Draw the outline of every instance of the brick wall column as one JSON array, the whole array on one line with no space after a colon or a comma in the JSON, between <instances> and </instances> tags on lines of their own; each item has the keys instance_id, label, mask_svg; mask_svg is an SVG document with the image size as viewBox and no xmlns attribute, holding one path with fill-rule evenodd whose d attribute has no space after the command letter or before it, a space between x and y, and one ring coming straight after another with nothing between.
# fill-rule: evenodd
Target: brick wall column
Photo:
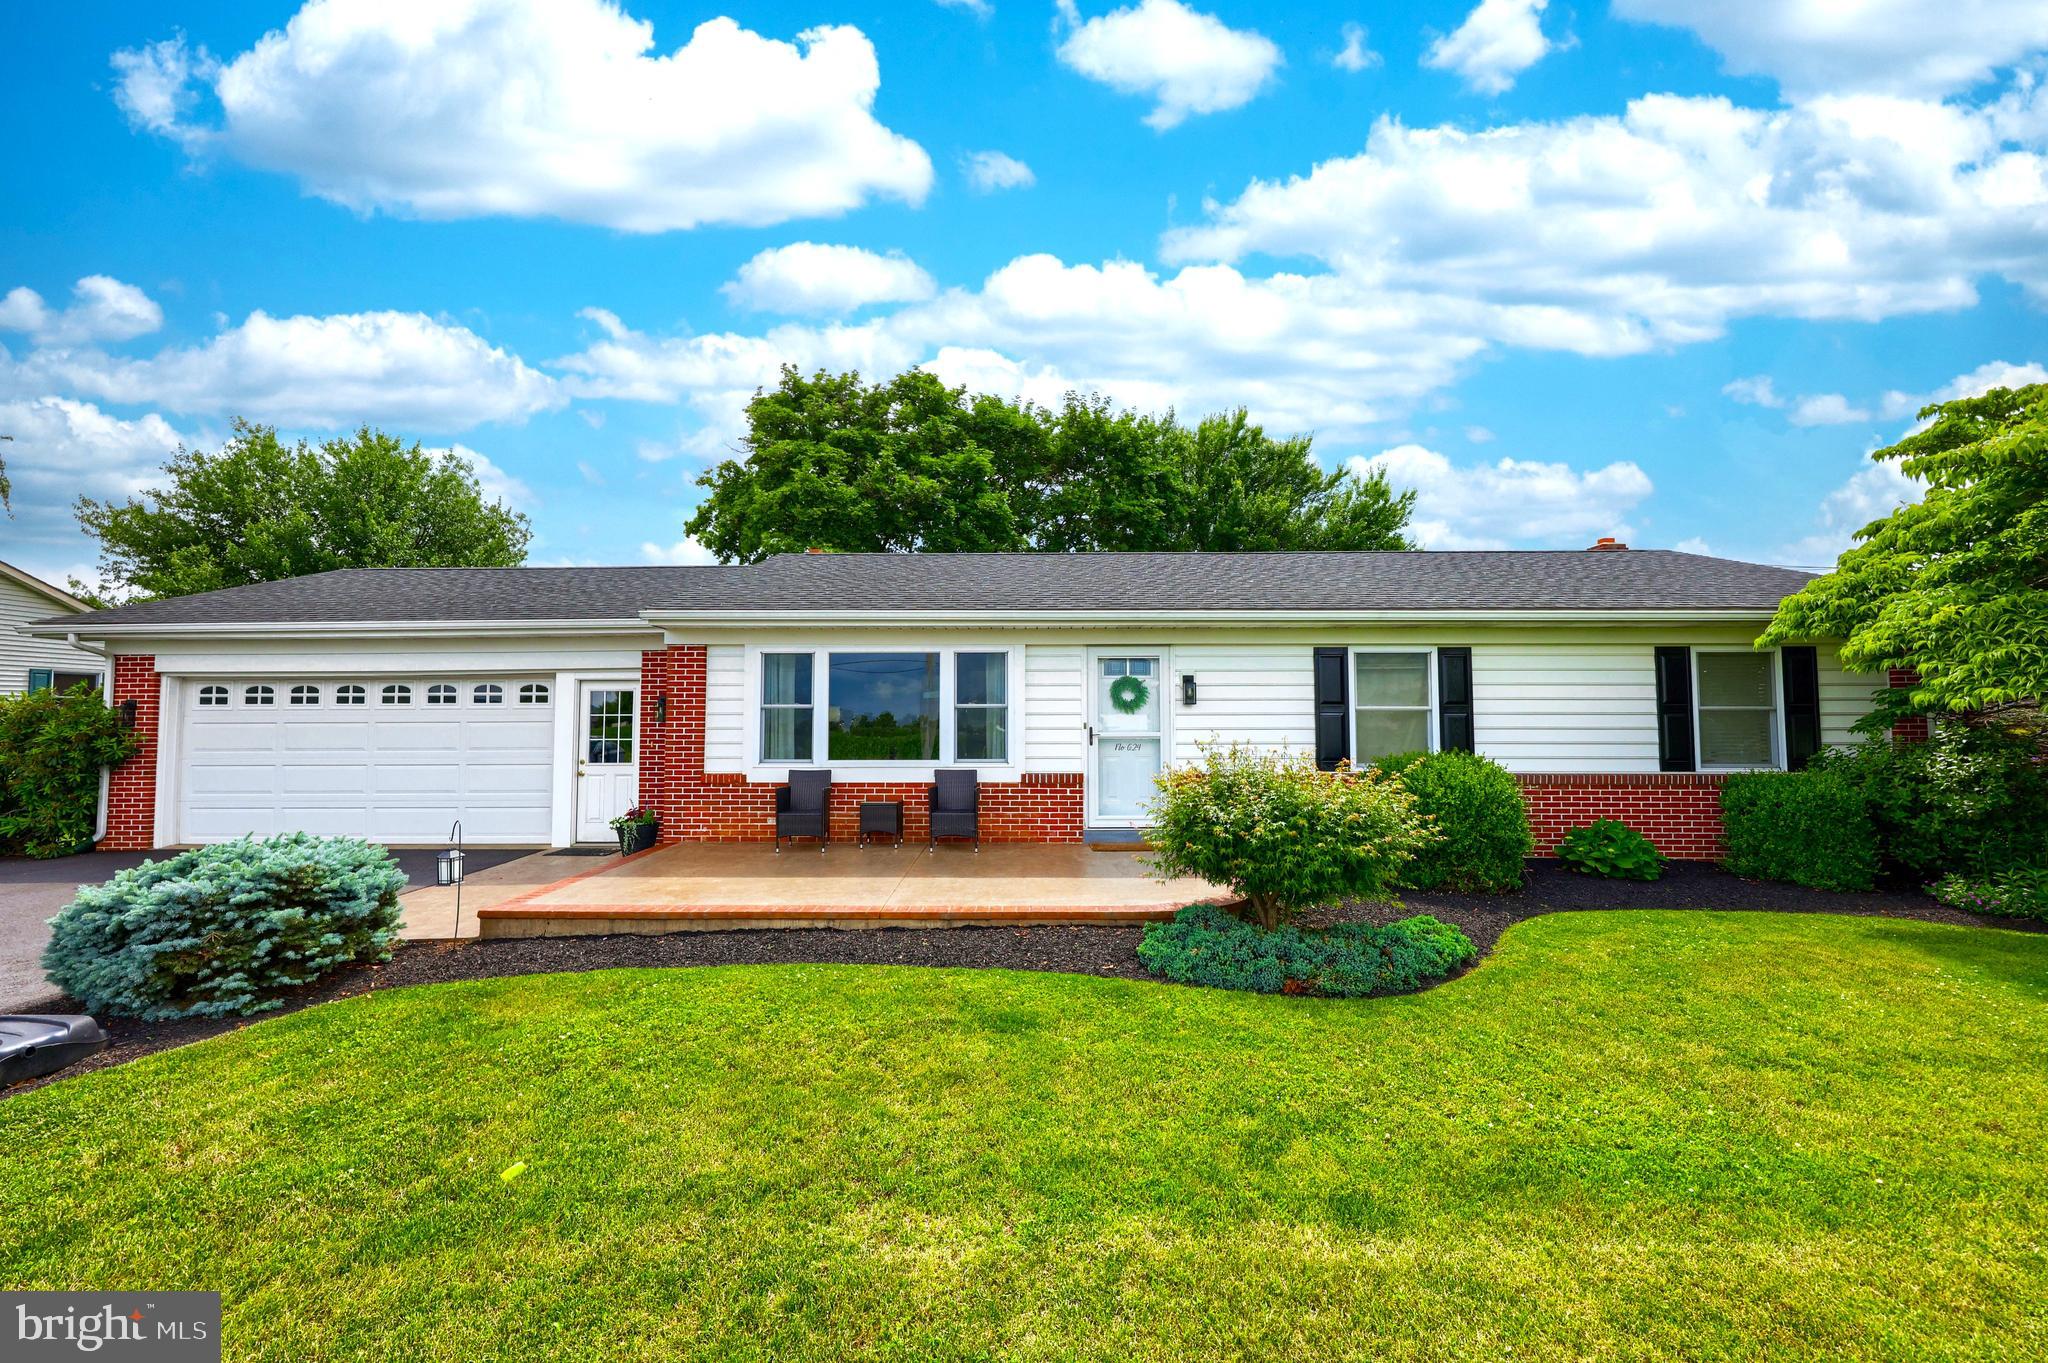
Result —
<instances>
[{"instance_id":1,"label":"brick wall column","mask_svg":"<svg viewBox=\"0 0 2048 1363\"><path fill-rule=\"evenodd\" d=\"M1924 742L1932 737L1931 719L1927 716L1921 715L1900 720L1892 726L1892 737L1896 743ZM1919 674L1912 668L1892 668L1887 676L1890 689L1901 690L1917 686L1920 680Z\"/></svg>"},{"instance_id":2,"label":"brick wall column","mask_svg":"<svg viewBox=\"0 0 2048 1363\"><path fill-rule=\"evenodd\" d=\"M113 676L110 702L117 707L132 700L135 708L134 732L141 741L137 753L110 771L108 785L107 833L98 846L107 850L149 850L156 846L154 821L157 785L158 736L160 723L161 681L152 655L117 655L112 659Z\"/></svg>"}]
</instances>

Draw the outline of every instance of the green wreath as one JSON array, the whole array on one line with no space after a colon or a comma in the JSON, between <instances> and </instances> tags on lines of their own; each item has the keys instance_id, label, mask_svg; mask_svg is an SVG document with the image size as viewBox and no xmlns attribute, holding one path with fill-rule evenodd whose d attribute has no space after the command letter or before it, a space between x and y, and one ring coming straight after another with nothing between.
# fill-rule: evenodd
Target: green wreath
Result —
<instances>
[{"instance_id":1,"label":"green wreath","mask_svg":"<svg viewBox=\"0 0 2048 1363\"><path fill-rule=\"evenodd\" d=\"M1126 675L1116 679L1111 683L1108 694L1112 704L1119 713L1134 714L1141 712L1146 706L1150 697L1149 689L1144 681L1136 676Z\"/></svg>"}]
</instances>

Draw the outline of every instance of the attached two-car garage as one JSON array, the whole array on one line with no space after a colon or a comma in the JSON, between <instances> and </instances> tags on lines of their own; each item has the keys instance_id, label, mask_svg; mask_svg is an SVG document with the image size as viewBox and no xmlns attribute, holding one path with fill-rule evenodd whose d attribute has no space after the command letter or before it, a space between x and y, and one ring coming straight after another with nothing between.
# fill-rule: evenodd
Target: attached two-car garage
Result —
<instances>
[{"instance_id":1,"label":"attached two-car garage","mask_svg":"<svg viewBox=\"0 0 2048 1363\"><path fill-rule=\"evenodd\" d=\"M292 830L402 844L442 843L458 818L467 842L545 845L551 841L556 710L553 677L380 677L189 680L179 689L174 841L205 842Z\"/></svg>"}]
</instances>

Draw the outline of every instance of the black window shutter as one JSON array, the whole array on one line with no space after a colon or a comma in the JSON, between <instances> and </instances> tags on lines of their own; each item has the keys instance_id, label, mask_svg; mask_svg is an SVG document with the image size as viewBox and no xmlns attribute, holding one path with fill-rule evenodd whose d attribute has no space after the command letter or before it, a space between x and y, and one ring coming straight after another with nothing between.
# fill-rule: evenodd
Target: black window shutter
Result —
<instances>
[{"instance_id":1,"label":"black window shutter","mask_svg":"<svg viewBox=\"0 0 2048 1363\"><path fill-rule=\"evenodd\" d=\"M1325 770L1333 770L1349 756L1349 709L1347 699L1348 650L1343 647L1319 647L1314 649L1314 698L1317 766Z\"/></svg>"},{"instance_id":2,"label":"black window shutter","mask_svg":"<svg viewBox=\"0 0 2048 1363\"><path fill-rule=\"evenodd\" d=\"M1668 772L1690 772L1695 770L1690 649L1684 646L1660 646L1655 648L1656 697L1661 770Z\"/></svg>"},{"instance_id":3,"label":"black window shutter","mask_svg":"<svg viewBox=\"0 0 2048 1363\"><path fill-rule=\"evenodd\" d=\"M1470 647L1441 647L1437 650L1439 670L1438 691L1440 734L1440 750L1474 752L1474 720L1472 686L1472 656Z\"/></svg>"},{"instance_id":4,"label":"black window shutter","mask_svg":"<svg viewBox=\"0 0 2048 1363\"><path fill-rule=\"evenodd\" d=\"M1788 646L1780 650L1785 710L1785 746L1788 769L1802 770L1822 746L1818 680L1817 648L1811 646Z\"/></svg>"}]
</instances>

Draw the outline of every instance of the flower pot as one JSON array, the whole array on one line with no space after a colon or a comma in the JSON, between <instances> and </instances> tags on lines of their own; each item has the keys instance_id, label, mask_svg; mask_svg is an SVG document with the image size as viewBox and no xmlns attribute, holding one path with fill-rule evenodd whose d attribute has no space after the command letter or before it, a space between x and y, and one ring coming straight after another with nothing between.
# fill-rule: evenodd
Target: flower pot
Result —
<instances>
[{"instance_id":1,"label":"flower pot","mask_svg":"<svg viewBox=\"0 0 2048 1363\"><path fill-rule=\"evenodd\" d=\"M654 847L658 833L658 822L649 821L629 825L619 831L619 842L622 855L628 855Z\"/></svg>"}]
</instances>

